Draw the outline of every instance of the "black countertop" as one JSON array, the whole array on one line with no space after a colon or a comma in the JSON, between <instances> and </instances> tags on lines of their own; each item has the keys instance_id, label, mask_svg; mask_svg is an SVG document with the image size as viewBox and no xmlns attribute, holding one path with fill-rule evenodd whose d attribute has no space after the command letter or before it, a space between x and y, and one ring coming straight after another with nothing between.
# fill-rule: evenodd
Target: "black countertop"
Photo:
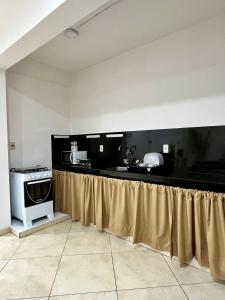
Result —
<instances>
[{"instance_id":1,"label":"black countertop","mask_svg":"<svg viewBox=\"0 0 225 300\"><path fill-rule=\"evenodd\" d=\"M140 181L163 185L178 187L196 189L205 191L209 191L220 192L225 193L225 176L220 174L201 173L195 172L189 169L181 169L176 171L176 173L168 175L162 174L155 175L147 173L139 173L128 171L117 171L110 168L86 168L81 166L65 165L53 165L53 169L77 173L88 174L114 178L131 180Z\"/></svg>"}]
</instances>

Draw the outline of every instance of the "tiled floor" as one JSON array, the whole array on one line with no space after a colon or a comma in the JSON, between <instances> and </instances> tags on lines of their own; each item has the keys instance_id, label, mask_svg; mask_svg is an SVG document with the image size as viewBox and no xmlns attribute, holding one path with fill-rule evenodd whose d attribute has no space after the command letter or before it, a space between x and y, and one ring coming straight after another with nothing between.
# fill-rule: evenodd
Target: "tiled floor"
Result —
<instances>
[{"instance_id":1,"label":"tiled floor","mask_svg":"<svg viewBox=\"0 0 225 300\"><path fill-rule=\"evenodd\" d=\"M129 241L121 239L109 234L96 231L94 227L83 226L77 222L73 223L69 220L48 228L22 239L18 239L12 235L0 236L0 300L18 299L35 300L126 300L162 300L186 300L225 300L225 284L214 282L209 273L191 266L181 267L177 261L140 246L132 245Z\"/></svg>"}]
</instances>

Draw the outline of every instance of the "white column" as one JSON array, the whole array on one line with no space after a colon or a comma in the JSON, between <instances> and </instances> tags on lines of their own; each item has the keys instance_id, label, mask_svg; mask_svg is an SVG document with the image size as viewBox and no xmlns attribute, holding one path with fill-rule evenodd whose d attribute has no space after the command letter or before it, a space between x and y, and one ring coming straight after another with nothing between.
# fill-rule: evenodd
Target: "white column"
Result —
<instances>
[{"instance_id":1,"label":"white column","mask_svg":"<svg viewBox=\"0 0 225 300\"><path fill-rule=\"evenodd\" d=\"M7 116L6 93L6 80L5 71L0 71L0 232L5 229L9 227L11 223L10 210L10 204L9 181L9 174L8 153L8 145L7 122Z\"/></svg>"}]
</instances>

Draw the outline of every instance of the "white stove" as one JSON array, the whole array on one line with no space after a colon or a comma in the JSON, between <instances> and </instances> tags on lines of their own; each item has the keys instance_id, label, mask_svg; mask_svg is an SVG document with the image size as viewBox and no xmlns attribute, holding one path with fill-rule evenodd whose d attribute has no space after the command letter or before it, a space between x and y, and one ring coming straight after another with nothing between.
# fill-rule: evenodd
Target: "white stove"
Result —
<instances>
[{"instance_id":1,"label":"white stove","mask_svg":"<svg viewBox=\"0 0 225 300\"><path fill-rule=\"evenodd\" d=\"M11 192L11 196L12 216L22 221L24 225L24 227L28 228L32 227L32 221L40 218L46 216L50 219L54 219L53 204L52 181L52 171L45 167L36 166L28 168L20 169L11 169L10 175L11 183L10 181Z\"/></svg>"}]
</instances>

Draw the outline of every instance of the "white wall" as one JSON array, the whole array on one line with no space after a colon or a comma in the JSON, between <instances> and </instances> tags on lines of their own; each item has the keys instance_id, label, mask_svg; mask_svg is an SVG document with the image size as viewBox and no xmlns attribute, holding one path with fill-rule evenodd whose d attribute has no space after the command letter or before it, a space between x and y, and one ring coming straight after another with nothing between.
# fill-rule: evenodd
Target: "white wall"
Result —
<instances>
[{"instance_id":1,"label":"white wall","mask_svg":"<svg viewBox=\"0 0 225 300\"><path fill-rule=\"evenodd\" d=\"M0 231L10 226L10 211L9 190L9 179L8 156L8 141L7 134L6 101L6 93L5 76L5 72L0 70L0 138L1 136L0 145L0 177L1 181L0 186Z\"/></svg>"},{"instance_id":2,"label":"white wall","mask_svg":"<svg viewBox=\"0 0 225 300\"><path fill-rule=\"evenodd\" d=\"M34 0L0 0L0 34L1 38L0 55L0 68L6 70L68 27L74 23L78 24L98 12L103 8L113 2L113 0L50 0L46 1L42 0L38 1ZM11 98L11 105L13 102L18 111L17 113L12 106L14 112L15 122L12 127L12 137L18 138L16 132L21 135L22 140L25 136L23 132L26 131L29 137L32 127L38 138L31 140L35 148L38 139L39 142L47 141L47 133L54 131L49 126L61 132L67 127L68 121L67 113L65 107L62 102L68 89L58 83L58 75L56 82L52 81L43 80L39 77L29 78L24 75L13 74L9 76L9 86L8 93ZM7 115L5 107L5 95L6 89L2 73L0 76L0 130L1 134L0 149L0 176L1 180L0 199L0 229L10 226L10 211L8 166L7 145ZM45 162L49 164L49 148L41 148L40 153L36 148L34 152L35 156L34 161L31 157L31 150L29 141L25 139L24 144L29 147L24 150L21 144L18 150L22 154L20 159L19 152L12 154L12 163L16 162L17 166L25 164L25 159L24 152L28 153L27 159L35 163L41 159L47 157ZM34 117L25 120L25 116L22 111L23 107L26 112L34 114ZM16 1L19 6L19 9L12 10L16 7ZM39 118L33 113L39 113ZM14 128L17 125L20 130ZM45 151L45 157L42 155ZM17 95L19 100L17 103Z\"/></svg>"},{"instance_id":3,"label":"white wall","mask_svg":"<svg viewBox=\"0 0 225 300\"><path fill-rule=\"evenodd\" d=\"M37 164L51 166L51 134L69 134L69 113L68 90L69 79L67 74L61 71L27 59L7 71L7 90L9 122L9 140L16 143L16 150L10 150L10 167L24 167Z\"/></svg>"},{"instance_id":4,"label":"white wall","mask_svg":"<svg viewBox=\"0 0 225 300\"><path fill-rule=\"evenodd\" d=\"M149 129L158 128L166 128L215 125L225 125L225 13L216 18L168 36L147 45L138 48L82 71L73 76L70 94L71 108L71 133L77 133Z\"/></svg>"},{"instance_id":5,"label":"white wall","mask_svg":"<svg viewBox=\"0 0 225 300\"><path fill-rule=\"evenodd\" d=\"M66 0L30 0L1 0L0 5L0 34L1 38L0 51L1 54L4 51L16 41L28 32L32 28L40 22L44 18L54 10ZM19 21L19 27L18 25Z\"/></svg>"}]
</instances>

